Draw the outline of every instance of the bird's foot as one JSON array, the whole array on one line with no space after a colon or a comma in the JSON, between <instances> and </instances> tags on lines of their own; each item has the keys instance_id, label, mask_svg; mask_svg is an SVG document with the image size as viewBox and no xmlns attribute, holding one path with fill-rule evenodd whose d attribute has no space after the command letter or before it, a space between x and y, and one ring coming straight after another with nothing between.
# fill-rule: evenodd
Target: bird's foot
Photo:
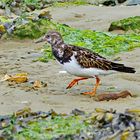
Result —
<instances>
[{"instance_id":1,"label":"bird's foot","mask_svg":"<svg viewBox=\"0 0 140 140\"><path fill-rule=\"evenodd\" d=\"M98 85L99 87L100 80L96 75L96 84L94 88L93 87L93 91L89 92L85 92L81 94L88 95L89 95L93 97L94 96L95 96Z\"/></svg>"},{"instance_id":2,"label":"bird's foot","mask_svg":"<svg viewBox=\"0 0 140 140\"><path fill-rule=\"evenodd\" d=\"M66 88L67 89L71 88L76 84L78 84L78 82L75 78Z\"/></svg>"},{"instance_id":3,"label":"bird's foot","mask_svg":"<svg viewBox=\"0 0 140 140\"><path fill-rule=\"evenodd\" d=\"M89 79L87 78L78 78L76 79L75 79L68 85L66 89L68 89L72 87L76 84L78 84L78 81L83 80Z\"/></svg>"},{"instance_id":4,"label":"bird's foot","mask_svg":"<svg viewBox=\"0 0 140 140\"><path fill-rule=\"evenodd\" d=\"M92 92L87 92L81 93L84 95L86 95L95 96L96 92L94 91L90 91Z\"/></svg>"}]
</instances>

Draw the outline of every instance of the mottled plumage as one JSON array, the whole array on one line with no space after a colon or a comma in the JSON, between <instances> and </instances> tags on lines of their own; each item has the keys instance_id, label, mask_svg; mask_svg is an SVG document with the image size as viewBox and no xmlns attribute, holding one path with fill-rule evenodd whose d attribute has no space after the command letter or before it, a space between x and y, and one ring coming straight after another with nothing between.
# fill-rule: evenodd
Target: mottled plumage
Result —
<instances>
[{"instance_id":1,"label":"mottled plumage","mask_svg":"<svg viewBox=\"0 0 140 140\"><path fill-rule=\"evenodd\" d=\"M87 94L94 95L96 91L96 89L99 84L100 78L99 80L98 75L104 75L112 73L116 71L130 73L135 73L135 69L131 67L127 67L122 64L115 63L111 61L110 61L96 53L95 53L88 49L72 45L66 44L64 42L60 34L60 33L52 31L48 33L39 41L38 42L42 41L46 41L51 44L53 54L59 63L63 65L66 71L76 76L83 77L81 78L71 82L69 86L66 88L71 88L72 86L80 80L83 80L88 78L95 77L96 79L96 85L93 91L89 93Z\"/></svg>"}]
</instances>

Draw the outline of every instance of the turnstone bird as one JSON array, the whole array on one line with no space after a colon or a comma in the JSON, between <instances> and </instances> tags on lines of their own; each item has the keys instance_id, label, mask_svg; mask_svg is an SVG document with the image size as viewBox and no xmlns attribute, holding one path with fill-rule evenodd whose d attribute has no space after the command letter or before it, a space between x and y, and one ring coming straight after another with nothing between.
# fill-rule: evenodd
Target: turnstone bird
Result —
<instances>
[{"instance_id":1,"label":"turnstone bird","mask_svg":"<svg viewBox=\"0 0 140 140\"><path fill-rule=\"evenodd\" d=\"M67 89L71 88L73 86L79 82L77 81L84 80L85 80L89 78L96 78L96 82L95 86L91 92L86 92L82 94L88 94L92 96L94 96L96 92L98 85L99 87L100 80L98 76L101 75L105 75L113 73L117 71L120 72L131 73L135 73L135 69L131 67L127 67L123 65L125 64L120 64L110 61L96 53L95 53L88 49L77 46L66 44L64 42L62 38L61 34L55 31L50 31L42 38L35 43L38 43L44 41L46 41L50 44L52 48L52 52L57 61L62 65L67 72L71 74L80 77L78 78L73 80L67 87Z\"/></svg>"}]
</instances>

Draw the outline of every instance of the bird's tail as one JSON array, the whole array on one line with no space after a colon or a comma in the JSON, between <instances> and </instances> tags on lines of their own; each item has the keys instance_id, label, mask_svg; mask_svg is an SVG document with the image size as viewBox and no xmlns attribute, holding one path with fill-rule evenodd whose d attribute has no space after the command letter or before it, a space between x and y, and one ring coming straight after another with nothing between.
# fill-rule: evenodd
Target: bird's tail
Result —
<instances>
[{"instance_id":1,"label":"bird's tail","mask_svg":"<svg viewBox=\"0 0 140 140\"><path fill-rule=\"evenodd\" d=\"M125 64L120 64L114 63L112 62L111 66L112 64L112 70L113 70L121 72L130 73L135 73L135 71L136 73L135 68L131 67L127 67L123 65Z\"/></svg>"}]
</instances>

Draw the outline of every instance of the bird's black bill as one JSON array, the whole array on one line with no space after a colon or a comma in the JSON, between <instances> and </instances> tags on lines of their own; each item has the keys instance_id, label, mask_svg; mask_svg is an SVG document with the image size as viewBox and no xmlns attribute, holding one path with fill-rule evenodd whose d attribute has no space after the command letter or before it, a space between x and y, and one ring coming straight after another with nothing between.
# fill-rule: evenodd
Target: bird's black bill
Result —
<instances>
[{"instance_id":1,"label":"bird's black bill","mask_svg":"<svg viewBox=\"0 0 140 140\"><path fill-rule=\"evenodd\" d=\"M40 43L46 41L44 40L46 39L42 38L34 42L36 43Z\"/></svg>"}]
</instances>

